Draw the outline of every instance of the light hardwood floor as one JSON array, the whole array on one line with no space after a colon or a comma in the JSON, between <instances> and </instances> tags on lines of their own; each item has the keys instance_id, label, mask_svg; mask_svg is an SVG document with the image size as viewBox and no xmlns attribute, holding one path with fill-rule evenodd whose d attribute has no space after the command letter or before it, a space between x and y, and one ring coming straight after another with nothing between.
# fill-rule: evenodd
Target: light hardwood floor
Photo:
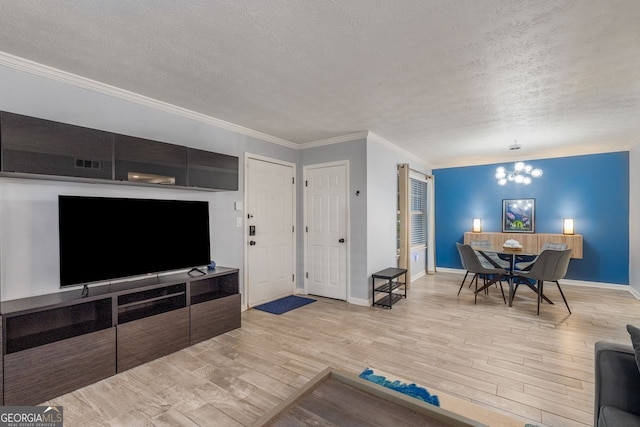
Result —
<instances>
[{"instance_id":1,"label":"light hardwood floor","mask_svg":"<svg viewBox=\"0 0 640 427\"><path fill-rule=\"evenodd\" d=\"M536 315L535 293L525 288L520 288L512 309L504 305L499 289L491 288L489 295L479 295L477 306L473 302L473 292L466 287L456 296L462 276L454 273L440 273L414 281L407 300L399 301L392 310L351 305L344 302L320 298L314 303L279 316L255 310L243 312L241 328L50 401L51 405L64 405L65 426L107 425L112 426L172 426L176 425L227 426L249 425L329 365L357 375L368 366L511 416L533 424L557 426L593 425L593 345L600 339L630 344L625 324L640 325L640 302L625 290L562 286L574 314L569 315L554 284L545 286L545 292L556 304L542 306L540 316Z\"/></svg>"}]
</instances>

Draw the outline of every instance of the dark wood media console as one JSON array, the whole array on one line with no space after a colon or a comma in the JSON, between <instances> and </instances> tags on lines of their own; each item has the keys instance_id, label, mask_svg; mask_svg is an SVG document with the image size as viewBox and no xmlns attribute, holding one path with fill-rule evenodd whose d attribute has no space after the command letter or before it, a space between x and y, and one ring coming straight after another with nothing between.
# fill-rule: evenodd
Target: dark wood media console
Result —
<instances>
[{"instance_id":1,"label":"dark wood media console","mask_svg":"<svg viewBox=\"0 0 640 427\"><path fill-rule=\"evenodd\" d=\"M46 295L3 302L0 306L2 326L0 333L2 345L0 369L0 403L7 405L35 405L197 343L241 326L241 305L238 269L219 267L205 275L193 276L182 273L89 288L89 296L81 298L81 290L67 291Z\"/></svg>"}]
</instances>

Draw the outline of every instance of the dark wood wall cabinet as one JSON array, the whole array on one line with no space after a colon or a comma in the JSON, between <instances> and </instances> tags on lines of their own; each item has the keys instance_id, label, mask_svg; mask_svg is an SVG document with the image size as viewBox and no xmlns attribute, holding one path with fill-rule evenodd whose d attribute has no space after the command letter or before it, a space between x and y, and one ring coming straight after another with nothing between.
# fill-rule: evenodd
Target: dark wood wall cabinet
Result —
<instances>
[{"instance_id":1,"label":"dark wood wall cabinet","mask_svg":"<svg viewBox=\"0 0 640 427\"><path fill-rule=\"evenodd\" d=\"M156 186L160 185L190 189L221 190L238 191L238 157L190 148L184 146L129 136L6 112L0 111L0 169L3 175L29 178L56 179L78 181L122 183Z\"/></svg>"},{"instance_id":2,"label":"dark wood wall cabinet","mask_svg":"<svg viewBox=\"0 0 640 427\"><path fill-rule=\"evenodd\" d=\"M81 297L81 289L4 302L0 306L2 327L0 331L2 346L0 369L0 404L22 406L39 404L65 393L96 382L115 374L174 352L241 326L241 304L238 269L220 267L201 276L192 276L182 273L94 287L90 288L88 297Z\"/></svg>"}]
</instances>

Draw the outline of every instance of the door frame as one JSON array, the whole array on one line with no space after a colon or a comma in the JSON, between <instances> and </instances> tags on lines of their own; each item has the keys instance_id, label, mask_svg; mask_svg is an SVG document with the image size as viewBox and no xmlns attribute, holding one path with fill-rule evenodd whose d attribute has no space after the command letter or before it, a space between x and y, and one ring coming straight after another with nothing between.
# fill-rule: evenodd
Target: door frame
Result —
<instances>
[{"instance_id":1,"label":"door frame","mask_svg":"<svg viewBox=\"0 0 640 427\"><path fill-rule=\"evenodd\" d=\"M335 166L345 166L345 209L346 221L345 225L346 243L346 301L351 303L350 274L351 267L350 258L350 241L350 184L349 175L350 177L349 159L339 161L307 165L303 166L303 181L307 182L307 171L310 169L316 169ZM305 294L307 294L308 284L308 278L306 273L308 272L308 263L307 259L309 254L308 245L308 233L302 229L304 237L303 241L304 249L304 258L303 262L304 276L304 285L303 289ZM302 227L307 227L307 212L308 208L307 203L307 186L303 185L303 223Z\"/></svg>"},{"instance_id":2,"label":"door frame","mask_svg":"<svg viewBox=\"0 0 640 427\"><path fill-rule=\"evenodd\" d=\"M267 162L283 166L292 167L292 173L294 180L292 187L292 220L294 228L292 235L293 242L292 249L292 257L293 273L296 280L293 281L293 287L292 291L294 295L296 294L298 274L297 271L297 253L296 249L297 241L297 216L296 218L297 206L296 199L298 183L296 179L297 175L296 164L291 162L260 155L245 152L244 156L243 171L244 189L242 217L243 236L244 240L243 249L243 287L242 302L242 312L248 309L249 292L248 283L248 243L249 239L247 223L247 200L249 192L247 174L247 166L250 159Z\"/></svg>"}]
</instances>

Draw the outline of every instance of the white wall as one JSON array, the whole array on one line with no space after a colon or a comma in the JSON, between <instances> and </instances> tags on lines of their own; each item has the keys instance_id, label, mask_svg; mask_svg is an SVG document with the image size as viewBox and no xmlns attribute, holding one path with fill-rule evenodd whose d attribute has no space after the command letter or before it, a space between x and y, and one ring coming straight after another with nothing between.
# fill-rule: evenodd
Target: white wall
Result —
<instances>
[{"instance_id":1,"label":"white wall","mask_svg":"<svg viewBox=\"0 0 640 427\"><path fill-rule=\"evenodd\" d=\"M8 67L0 66L0 110L6 111L232 155L240 157L239 191L221 192L147 188L110 184L91 184L55 181L0 178L0 300L8 300L59 291L57 195L61 194L206 200L210 202L211 234L211 256L220 265L244 268L244 232L235 226L237 217L244 219L244 212L234 211L234 201L244 201L244 166L242 161L245 152L274 158L298 164L298 183L302 177L302 166L348 159L350 170L350 300L362 303L370 298L369 277L373 272L396 264L395 254L396 242L395 218L397 186L396 169L397 163L409 163L421 172L431 173L420 165L386 145L365 139L298 151L176 114ZM304 256L303 235L299 231L297 235L298 259L298 287L303 287L303 272ZM304 229L302 188L298 185L298 231Z\"/></svg>"},{"instance_id":2,"label":"white wall","mask_svg":"<svg viewBox=\"0 0 640 427\"><path fill-rule=\"evenodd\" d=\"M298 151L184 117L28 73L0 66L0 110L49 119L72 124L238 156L240 160L239 191L221 192L147 188L108 184L89 184L53 181L0 178L0 299L6 300L59 291L57 194L65 194L206 200L210 202L211 233L211 256L220 265L242 268L244 260L244 229L235 227L236 217L244 217L244 212L234 211L234 201L244 201L243 165L244 151L296 163Z\"/></svg>"},{"instance_id":3,"label":"white wall","mask_svg":"<svg viewBox=\"0 0 640 427\"><path fill-rule=\"evenodd\" d=\"M367 143L367 214L367 277L376 272L385 268L397 266L396 254L397 240L397 194L398 190L397 179L397 164L408 163L411 168L425 174L430 174L431 170L425 166L374 140L369 139ZM421 263L423 272L425 268L425 253L421 252L418 260L413 259L416 254L412 254L412 275L416 276L420 272L416 268Z\"/></svg>"},{"instance_id":4,"label":"white wall","mask_svg":"<svg viewBox=\"0 0 640 427\"><path fill-rule=\"evenodd\" d=\"M349 187L348 191L350 214L349 222L350 232L350 300L359 301L367 300L367 217L367 158L366 151L368 142L364 139L306 149L300 152L300 166L298 170L298 182L302 182L303 166L346 160L349 160ZM304 288L304 236L301 232L298 236L297 248L301 248L298 252L298 269L299 273L298 288ZM305 221L303 214L303 186L298 186L298 201L298 230L303 230ZM355 194L359 191L359 195Z\"/></svg>"},{"instance_id":5,"label":"white wall","mask_svg":"<svg viewBox=\"0 0 640 427\"><path fill-rule=\"evenodd\" d=\"M629 282L631 290L638 296L640 296L640 144L637 144L630 149L629 158L629 251Z\"/></svg>"}]
</instances>

